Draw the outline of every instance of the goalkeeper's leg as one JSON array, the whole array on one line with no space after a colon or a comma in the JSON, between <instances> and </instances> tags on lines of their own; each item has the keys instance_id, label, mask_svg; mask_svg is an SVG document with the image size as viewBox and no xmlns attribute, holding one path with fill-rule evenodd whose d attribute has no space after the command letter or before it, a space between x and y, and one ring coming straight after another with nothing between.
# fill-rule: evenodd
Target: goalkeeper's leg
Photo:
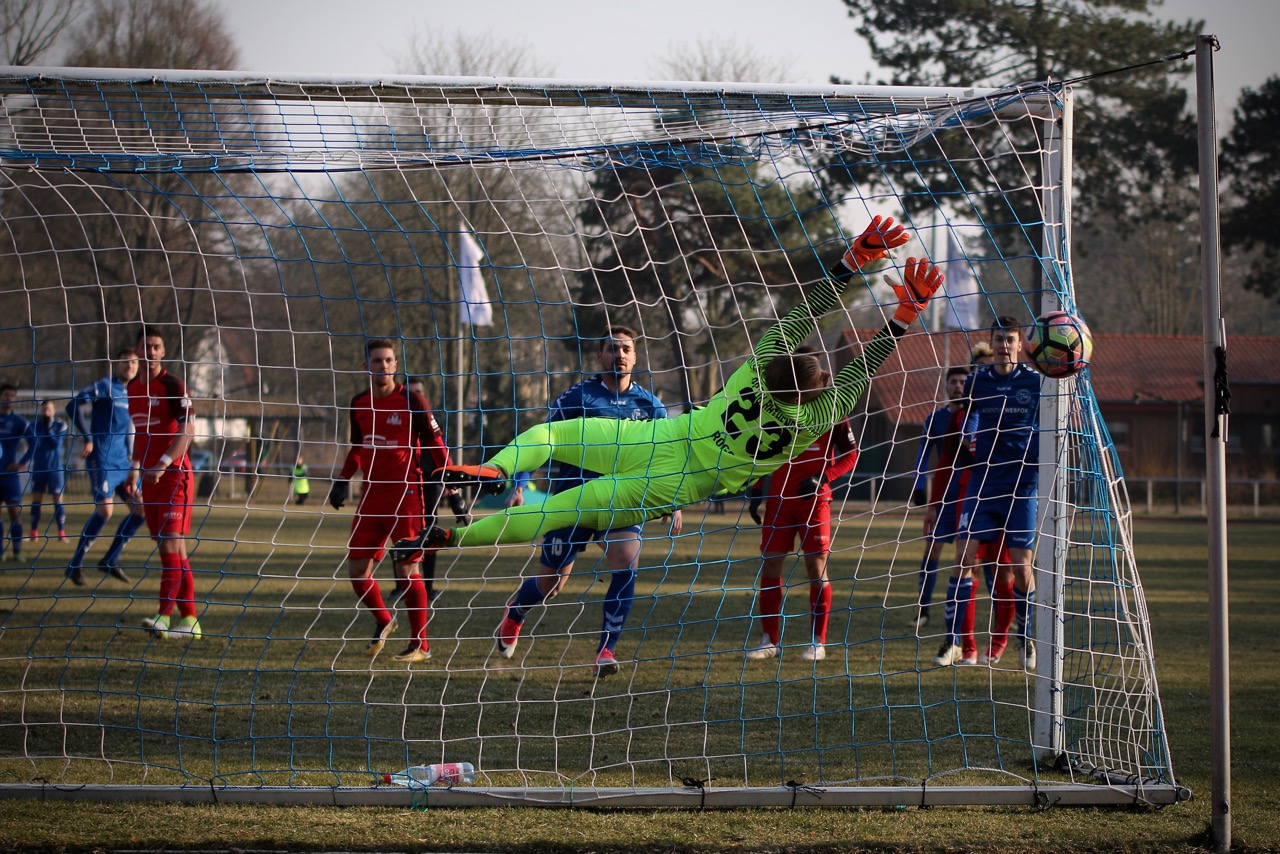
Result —
<instances>
[{"instance_id":1,"label":"goalkeeper's leg","mask_svg":"<svg viewBox=\"0 0 1280 854\"><path fill-rule=\"evenodd\" d=\"M628 478L600 477L581 486L557 494L538 505L513 507L480 519L468 526L452 529L447 545L469 546L531 542L556 529L574 527L604 530L632 526L671 511L671 499L661 501L659 485L670 477L651 480L642 474ZM647 510L644 503L659 499L658 507Z\"/></svg>"}]
</instances>

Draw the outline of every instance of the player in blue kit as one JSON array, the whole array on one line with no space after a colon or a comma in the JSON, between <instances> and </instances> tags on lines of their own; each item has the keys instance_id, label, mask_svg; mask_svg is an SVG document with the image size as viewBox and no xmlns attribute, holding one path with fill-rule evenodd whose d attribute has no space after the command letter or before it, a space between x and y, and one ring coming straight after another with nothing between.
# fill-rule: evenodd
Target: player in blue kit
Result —
<instances>
[{"instance_id":1,"label":"player in blue kit","mask_svg":"<svg viewBox=\"0 0 1280 854\"><path fill-rule=\"evenodd\" d=\"M632 606L641 542L642 525L633 525L602 532L584 527L564 528L547 533L543 540L539 575L524 580L512 598L496 634L498 649L503 658L513 657L524 620L533 607L559 593L573 569L576 558L593 539L599 544L611 571L611 580L603 605L603 625L592 673L604 678L618 671L614 650ZM667 418L666 408L655 395L633 382L632 374L637 358L636 347L637 331L624 326L612 326L601 336L596 354L599 373L565 390L550 406L549 423L578 418L603 418L634 421ZM551 481L552 495L579 486L599 475L562 462ZM508 506L521 506L528 473L517 475ZM681 516L678 510L672 516L672 535L680 534Z\"/></svg>"},{"instance_id":2,"label":"player in blue kit","mask_svg":"<svg viewBox=\"0 0 1280 854\"><path fill-rule=\"evenodd\" d=\"M87 551L113 513L113 495L130 505L131 511L120 524L110 548L99 564L99 570L127 584L131 579L117 564L123 546L141 527L145 520L140 506L133 506L133 495L127 485L131 464L132 424L128 408L127 385L138 375L139 357L131 346L116 353L112 375L99 380L75 395L66 410L77 432L84 437L84 446L80 456L85 460L96 510L85 523L75 552L67 568L67 577L78 586L84 585L82 567ZM83 408L89 405L90 417L86 423Z\"/></svg>"},{"instance_id":3,"label":"player in blue kit","mask_svg":"<svg viewBox=\"0 0 1280 854\"><path fill-rule=\"evenodd\" d=\"M31 519L30 538L34 540L38 537L45 492L49 493L52 499L59 540L66 541L65 525L66 515L62 499L65 483L65 464L63 456L67 431L66 424L55 418L56 410L52 399L41 402L38 419L30 426L30 439L24 461L28 463L31 474Z\"/></svg>"},{"instance_id":4,"label":"player in blue kit","mask_svg":"<svg viewBox=\"0 0 1280 854\"><path fill-rule=\"evenodd\" d=\"M23 530L21 519L21 505L23 486L20 473L24 465L19 459L18 448L20 443L26 443L26 452L31 452L30 426L28 421L13 410L13 403L17 397L17 389L13 384L0 384L0 500L7 508L10 523L8 532L12 545L11 559L15 561L20 559ZM0 535L0 556L4 556L5 540Z\"/></svg>"},{"instance_id":5,"label":"player in blue kit","mask_svg":"<svg viewBox=\"0 0 1280 854\"><path fill-rule=\"evenodd\" d=\"M958 462L966 432L966 415L963 398L965 382L969 373L968 367L955 366L946 371L945 386L948 402L929 416L924 423L915 468L917 475L911 502L916 506L926 506L924 533L928 543L919 574L918 612L915 622L917 631L927 625L930 617L930 608L943 545L955 541L966 477ZM930 469L928 460L936 454L936 464Z\"/></svg>"},{"instance_id":6,"label":"player in blue kit","mask_svg":"<svg viewBox=\"0 0 1280 854\"><path fill-rule=\"evenodd\" d=\"M1015 609L1022 646L1023 669L1034 671L1036 667L1036 651L1031 638L1035 583L1032 563L1036 529L1039 447L1038 429L1041 377L1036 371L1018 362L1023 333L1012 317L999 317L991 334L994 361L970 374L964 389L971 417L976 417L973 438L974 460L960 521L960 576L972 584L979 566L977 549L1004 536L1011 564L999 566L997 586L1012 574ZM962 655L960 645L948 636L934 663L952 665ZM949 599L958 595L949 590Z\"/></svg>"}]
</instances>

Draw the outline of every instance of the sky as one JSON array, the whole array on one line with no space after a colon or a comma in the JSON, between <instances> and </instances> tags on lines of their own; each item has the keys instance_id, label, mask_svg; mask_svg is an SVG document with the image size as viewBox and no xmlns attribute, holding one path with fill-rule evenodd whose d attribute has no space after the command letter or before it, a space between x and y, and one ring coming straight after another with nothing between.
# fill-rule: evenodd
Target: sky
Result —
<instances>
[{"instance_id":1,"label":"sky","mask_svg":"<svg viewBox=\"0 0 1280 854\"><path fill-rule=\"evenodd\" d=\"M824 85L832 74L859 83L877 72L841 0L646 0L642 3L608 0L362 0L354 4L347 0L220 0L241 52L241 68L248 71L366 75L402 73L411 32L486 36L528 46L533 58L559 78L592 82L654 80L661 76L659 60L701 42L734 44L791 69L789 82ZM1225 122L1242 86L1257 87L1269 76L1280 72L1274 37L1280 32L1280 2L1273 0L1164 0L1156 14L1174 20L1201 19L1222 44L1215 58L1219 122Z\"/></svg>"}]
</instances>

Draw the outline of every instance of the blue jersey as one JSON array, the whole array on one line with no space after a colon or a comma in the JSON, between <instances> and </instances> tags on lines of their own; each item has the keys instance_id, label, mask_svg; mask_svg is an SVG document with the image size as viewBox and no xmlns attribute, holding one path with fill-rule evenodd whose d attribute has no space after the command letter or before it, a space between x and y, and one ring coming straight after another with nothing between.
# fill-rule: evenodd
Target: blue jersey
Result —
<instances>
[{"instance_id":1,"label":"blue jersey","mask_svg":"<svg viewBox=\"0 0 1280 854\"><path fill-rule=\"evenodd\" d=\"M620 420L653 420L667 417L667 410L660 400L649 391L634 383L624 392L614 392L596 375L569 388L553 401L549 409L548 423L579 418L606 418ZM549 483L552 494L579 486L600 475L567 464L561 464Z\"/></svg>"},{"instance_id":2,"label":"blue jersey","mask_svg":"<svg viewBox=\"0 0 1280 854\"><path fill-rule=\"evenodd\" d=\"M981 496L1011 494L1015 487L1034 487L1038 481L1038 429L1041 377L1034 370L1018 363L1008 375L1001 375L991 366L985 366L970 374L966 381L965 390L973 429L975 468L971 476L969 493Z\"/></svg>"},{"instance_id":3,"label":"blue jersey","mask_svg":"<svg viewBox=\"0 0 1280 854\"><path fill-rule=\"evenodd\" d=\"M133 429L128 407L128 396L126 385L113 377L106 377L79 392L68 405L66 410L78 432L93 442L94 450L88 461L89 467L95 469L128 469L130 464L130 436ZM81 406L91 404L90 422L86 424Z\"/></svg>"},{"instance_id":4,"label":"blue jersey","mask_svg":"<svg viewBox=\"0 0 1280 854\"><path fill-rule=\"evenodd\" d=\"M55 418L46 424L43 418L38 418L30 427L28 447L23 462L31 462L29 469L32 473L40 472L61 472L64 468L63 452L67 429L64 423Z\"/></svg>"},{"instance_id":5,"label":"blue jersey","mask_svg":"<svg viewBox=\"0 0 1280 854\"><path fill-rule=\"evenodd\" d=\"M31 449L30 424L25 418L13 411L0 416L0 473L6 471L9 465L20 462L18 451L19 443L25 441L27 445L28 456Z\"/></svg>"}]
</instances>

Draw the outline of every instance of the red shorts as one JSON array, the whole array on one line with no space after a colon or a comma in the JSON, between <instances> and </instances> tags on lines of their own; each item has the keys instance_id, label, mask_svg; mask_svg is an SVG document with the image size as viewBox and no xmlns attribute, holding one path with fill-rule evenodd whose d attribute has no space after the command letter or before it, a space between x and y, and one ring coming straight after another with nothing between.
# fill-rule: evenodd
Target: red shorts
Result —
<instances>
[{"instance_id":1,"label":"red shorts","mask_svg":"<svg viewBox=\"0 0 1280 854\"><path fill-rule=\"evenodd\" d=\"M829 489L815 497L797 498L785 498L769 497L766 502L760 552L766 555L792 553L796 538L799 535L802 554L828 554L830 550L831 531L830 498Z\"/></svg>"},{"instance_id":2,"label":"red shorts","mask_svg":"<svg viewBox=\"0 0 1280 854\"><path fill-rule=\"evenodd\" d=\"M190 470L170 468L164 472L157 483L148 483L144 477L141 486L141 497L145 519L152 538L157 539L164 537L185 537L190 534L194 485L194 476Z\"/></svg>"},{"instance_id":3,"label":"red shorts","mask_svg":"<svg viewBox=\"0 0 1280 854\"><path fill-rule=\"evenodd\" d=\"M389 537L393 541L416 537L422 529L423 511L420 490L415 484L404 488L371 487L363 495L354 518L348 546L348 558L352 561L370 560L380 561L385 554L385 545Z\"/></svg>"},{"instance_id":4,"label":"red shorts","mask_svg":"<svg viewBox=\"0 0 1280 854\"><path fill-rule=\"evenodd\" d=\"M1006 565L1011 563L1003 535L997 539L980 544L975 556L976 561L980 564L997 562Z\"/></svg>"}]
</instances>

